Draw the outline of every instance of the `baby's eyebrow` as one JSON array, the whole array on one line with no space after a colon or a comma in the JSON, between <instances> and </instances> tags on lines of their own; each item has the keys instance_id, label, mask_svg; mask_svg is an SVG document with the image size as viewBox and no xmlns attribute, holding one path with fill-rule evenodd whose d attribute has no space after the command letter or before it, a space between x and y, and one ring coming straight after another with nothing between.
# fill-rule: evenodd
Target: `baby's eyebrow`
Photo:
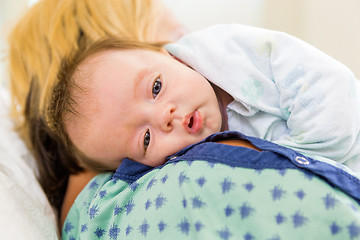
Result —
<instances>
[{"instance_id":1,"label":"baby's eyebrow","mask_svg":"<svg viewBox=\"0 0 360 240\"><path fill-rule=\"evenodd\" d=\"M139 132L135 130L130 128L126 128L125 132L124 132L123 136L126 136L126 139L124 139L122 151L123 156L122 154L121 158L128 158L132 159L140 154L142 154L141 138L141 134L139 134Z\"/></svg>"},{"instance_id":2,"label":"baby's eyebrow","mask_svg":"<svg viewBox=\"0 0 360 240\"><path fill-rule=\"evenodd\" d=\"M146 151L145 151L143 143L144 143L144 135L142 133L138 134L135 133L134 136L138 138L135 150L136 152L136 154L134 155L144 157L146 153ZM132 159L135 160L137 159Z\"/></svg>"},{"instance_id":3,"label":"baby's eyebrow","mask_svg":"<svg viewBox=\"0 0 360 240\"><path fill-rule=\"evenodd\" d=\"M143 81L148 74L149 74L149 70L147 68L143 68L139 70L136 75L134 80L135 96L136 98L137 94L137 90L139 89L143 89L141 85L143 82Z\"/></svg>"}]
</instances>

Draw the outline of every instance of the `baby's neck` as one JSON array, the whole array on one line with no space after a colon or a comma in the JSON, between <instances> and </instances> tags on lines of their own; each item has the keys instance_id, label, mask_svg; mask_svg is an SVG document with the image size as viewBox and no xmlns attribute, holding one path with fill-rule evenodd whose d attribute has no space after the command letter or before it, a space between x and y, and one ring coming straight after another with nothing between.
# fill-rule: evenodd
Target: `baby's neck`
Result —
<instances>
[{"instance_id":1,"label":"baby's neck","mask_svg":"<svg viewBox=\"0 0 360 240\"><path fill-rule=\"evenodd\" d=\"M232 96L217 86L213 84L210 85L213 87L213 88L217 97L218 102L220 110L222 117L222 122L221 131L225 131L229 130L228 127L228 122L226 110L227 106L234 100Z\"/></svg>"}]
</instances>

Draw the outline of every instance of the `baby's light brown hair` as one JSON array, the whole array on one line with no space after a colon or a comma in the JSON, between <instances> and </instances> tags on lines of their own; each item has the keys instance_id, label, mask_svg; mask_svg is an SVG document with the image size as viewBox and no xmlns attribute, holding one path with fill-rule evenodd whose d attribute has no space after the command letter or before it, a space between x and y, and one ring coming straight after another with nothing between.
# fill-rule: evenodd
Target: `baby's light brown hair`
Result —
<instances>
[{"instance_id":1,"label":"baby's light brown hair","mask_svg":"<svg viewBox=\"0 0 360 240\"><path fill-rule=\"evenodd\" d=\"M74 157L75 161L83 167L90 169L88 170L98 171L115 170L113 169L109 169L98 163L79 150L72 142L66 129L66 124L69 119L73 121L85 121L77 110L77 102L80 95L92 93L87 86L87 81L91 80L91 72L84 73L80 69L82 66L87 64L86 60L97 54L112 50L141 49L161 52L165 43L161 42L157 43L147 43L112 37L111 37L94 43L85 48L81 48L71 56L64 59L60 67L57 84L53 88L49 104L45 115L46 117L46 124L52 132L64 145L69 154Z\"/></svg>"}]
</instances>

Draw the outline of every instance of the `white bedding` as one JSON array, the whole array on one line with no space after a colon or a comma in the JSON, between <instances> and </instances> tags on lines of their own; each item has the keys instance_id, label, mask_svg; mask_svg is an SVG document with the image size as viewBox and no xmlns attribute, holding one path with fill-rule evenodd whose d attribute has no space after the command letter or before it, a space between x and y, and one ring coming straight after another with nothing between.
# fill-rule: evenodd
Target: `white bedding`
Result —
<instances>
[{"instance_id":1,"label":"white bedding","mask_svg":"<svg viewBox=\"0 0 360 240\"><path fill-rule=\"evenodd\" d=\"M55 214L39 184L36 179L35 173L36 171L34 159L22 141L13 129L13 124L8 115L9 109L9 95L7 90L3 86L0 89L0 210L1 216L0 220L1 232L1 239L58 239Z\"/></svg>"}]
</instances>

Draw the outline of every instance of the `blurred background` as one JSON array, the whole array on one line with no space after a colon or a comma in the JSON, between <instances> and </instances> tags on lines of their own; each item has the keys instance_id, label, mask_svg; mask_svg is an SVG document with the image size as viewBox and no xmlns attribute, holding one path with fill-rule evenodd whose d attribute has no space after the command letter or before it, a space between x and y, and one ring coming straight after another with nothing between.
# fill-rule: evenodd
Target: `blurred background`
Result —
<instances>
[{"instance_id":1,"label":"blurred background","mask_svg":"<svg viewBox=\"0 0 360 240\"><path fill-rule=\"evenodd\" d=\"M278 30L287 32L300 38L312 44L349 67L355 74L360 79L360 1L358 0L281 0L163 0L185 26L192 31L211 25L221 23L238 23ZM1 31L0 48L1 58L0 70L1 84L6 84L6 37L7 33L18 17L28 7L32 5L37 0L0 0L0 23Z\"/></svg>"}]
</instances>

